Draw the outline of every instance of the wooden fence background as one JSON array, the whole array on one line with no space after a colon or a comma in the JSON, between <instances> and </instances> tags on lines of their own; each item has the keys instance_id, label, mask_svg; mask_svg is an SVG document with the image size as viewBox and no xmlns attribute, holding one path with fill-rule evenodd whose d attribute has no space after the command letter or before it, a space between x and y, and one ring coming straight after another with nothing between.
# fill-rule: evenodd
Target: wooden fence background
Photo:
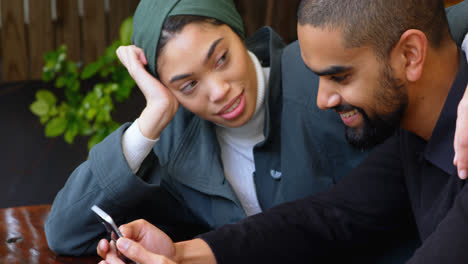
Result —
<instances>
[{"instance_id":1,"label":"wooden fence background","mask_svg":"<svg viewBox=\"0 0 468 264\"><path fill-rule=\"evenodd\" d=\"M43 54L47 51L55 49L62 44L67 44L69 58L86 64L96 59L112 41L118 38L120 25L122 21L133 13L139 0L0 0L0 82L35 80L41 79L43 63ZM234 0L240 12L244 19L247 35L251 34L259 27L263 25L272 26L288 43L296 38L296 10L300 0ZM461 0L446 0L447 5L457 3Z\"/></svg>"}]
</instances>

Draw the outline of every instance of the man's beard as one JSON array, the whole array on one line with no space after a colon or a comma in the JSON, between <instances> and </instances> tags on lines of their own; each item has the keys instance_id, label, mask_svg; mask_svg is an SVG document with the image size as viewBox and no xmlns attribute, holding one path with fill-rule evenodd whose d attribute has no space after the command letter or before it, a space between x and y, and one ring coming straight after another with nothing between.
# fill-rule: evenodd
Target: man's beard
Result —
<instances>
[{"instance_id":1,"label":"man's beard","mask_svg":"<svg viewBox=\"0 0 468 264\"><path fill-rule=\"evenodd\" d=\"M388 64L386 64L381 75L381 79L375 96L376 103L375 104L386 110L374 111L376 116L371 119L361 108L350 106L344 106L340 107L339 111L356 108L362 115L363 119L363 123L362 127L354 128L346 126L345 132L345 136L348 142L354 147L362 149L369 149L379 144L392 135L399 126L403 115L406 109L408 102L407 91L406 86L393 76L393 72Z\"/></svg>"}]
</instances>

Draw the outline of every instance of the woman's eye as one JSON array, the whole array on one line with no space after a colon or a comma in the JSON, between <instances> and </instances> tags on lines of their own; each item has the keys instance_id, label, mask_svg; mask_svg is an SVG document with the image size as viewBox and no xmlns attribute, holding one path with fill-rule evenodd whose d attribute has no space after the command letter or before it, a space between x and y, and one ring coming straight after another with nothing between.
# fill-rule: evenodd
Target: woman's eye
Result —
<instances>
[{"instance_id":1,"label":"woman's eye","mask_svg":"<svg viewBox=\"0 0 468 264\"><path fill-rule=\"evenodd\" d=\"M336 76L331 76L330 79L334 81L339 83L345 81L346 79L349 75L347 74L348 75Z\"/></svg>"},{"instance_id":2,"label":"woman's eye","mask_svg":"<svg viewBox=\"0 0 468 264\"><path fill-rule=\"evenodd\" d=\"M190 94L196 86L197 85L197 81L192 81L190 82L181 88L180 91L185 94Z\"/></svg>"},{"instance_id":3,"label":"woman's eye","mask_svg":"<svg viewBox=\"0 0 468 264\"><path fill-rule=\"evenodd\" d=\"M226 61L227 56L227 52L225 52L221 58L220 57L216 63L215 68L218 68L222 66Z\"/></svg>"}]
</instances>

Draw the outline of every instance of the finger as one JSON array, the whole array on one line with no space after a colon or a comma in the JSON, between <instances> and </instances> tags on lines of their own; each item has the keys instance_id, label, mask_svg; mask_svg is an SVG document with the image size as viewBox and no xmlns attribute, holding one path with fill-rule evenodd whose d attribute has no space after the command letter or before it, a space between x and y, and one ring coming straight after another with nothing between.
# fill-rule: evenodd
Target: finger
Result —
<instances>
[{"instance_id":1,"label":"finger","mask_svg":"<svg viewBox=\"0 0 468 264\"><path fill-rule=\"evenodd\" d=\"M101 240L98 244L97 249L97 253L101 258L105 259L107 254L109 250L109 244L107 240L105 239L101 239Z\"/></svg>"},{"instance_id":2,"label":"finger","mask_svg":"<svg viewBox=\"0 0 468 264\"><path fill-rule=\"evenodd\" d=\"M455 152L454 163L457 166L458 174L461 179L467 179L468 159L468 105L468 96L466 93L463 98L460 102L458 106L458 111L457 116L455 136L454 143L454 148Z\"/></svg>"},{"instance_id":3,"label":"finger","mask_svg":"<svg viewBox=\"0 0 468 264\"><path fill-rule=\"evenodd\" d=\"M116 53L119 60L124 66L128 71L128 59L127 52L125 50L126 47L125 47L122 46L117 49Z\"/></svg>"},{"instance_id":4,"label":"finger","mask_svg":"<svg viewBox=\"0 0 468 264\"><path fill-rule=\"evenodd\" d=\"M464 137L468 137L468 133L465 133L465 135L460 135L457 145L458 145L456 153L456 164L458 172L458 174L461 179L466 179L467 177L468 161L468 138L462 138ZM465 131L467 131L468 127L468 126L466 126L461 128L460 132Z\"/></svg>"},{"instance_id":5,"label":"finger","mask_svg":"<svg viewBox=\"0 0 468 264\"><path fill-rule=\"evenodd\" d=\"M136 262L141 264L152 263L174 263L166 257L154 254L148 251L139 244L129 239L125 238L120 238L117 242L117 247L120 252L129 258Z\"/></svg>"},{"instance_id":6,"label":"finger","mask_svg":"<svg viewBox=\"0 0 468 264\"><path fill-rule=\"evenodd\" d=\"M132 70L140 70L147 64L147 60L145 56L144 51L139 48L133 48L129 50L128 51L128 55L127 53L129 65Z\"/></svg>"},{"instance_id":7,"label":"finger","mask_svg":"<svg viewBox=\"0 0 468 264\"><path fill-rule=\"evenodd\" d=\"M146 234L145 230L146 230L153 227L150 223L143 219L139 219L126 224L125 224L119 227L119 229L124 236L124 237L129 238L136 241L140 241L145 235Z\"/></svg>"},{"instance_id":8,"label":"finger","mask_svg":"<svg viewBox=\"0 0 468 264\"><path fill-rule=\"evenodd\" d=\"M106 256L105 261L109 264L125 264L120 258L118 255L116 246L114 242L112 240L109 244L109 247L110 249L107 255Z\"/></svg>"},{"instance_id":9,"label":"finger","mask_svg":"<svg viewBox=\"0 0 468 264\"><path fill-rule=\"evenodd\" d=\"M145 65L147 65L147 63L148 63L145 55L143 50L138 48L137 54L140 61Z\"/></svg>"}]
</instances>

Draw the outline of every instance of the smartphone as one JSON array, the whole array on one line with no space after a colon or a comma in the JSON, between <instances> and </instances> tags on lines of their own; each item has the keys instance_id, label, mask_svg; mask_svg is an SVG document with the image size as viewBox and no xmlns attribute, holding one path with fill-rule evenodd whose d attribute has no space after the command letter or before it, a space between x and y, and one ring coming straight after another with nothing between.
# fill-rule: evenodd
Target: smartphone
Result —
<instances>
[{"instance_id":1,"label":"smartphone","mask_svg":"<svg viewBox=\"0 0 468 264\"><path fill-rule=\"evenodd\" d=\"M110 215L109 215L96 205L91 206L91 210L95 212L100 219L102 223L105 227L107 231L111 236L111 239L116 243L118 238L124 237L120 231ZM119 257L126 263L135 263L122 254L117 250L118 254ZM113 235L114 233L117 237L117 238Z\"/></svg>"},{"instance_id":2,"label":"smartphone","mask_svg":"<svg viewBox=\"0 0 468 264\"><path fill-rule=\"evenodd\" d=\"M112 236L112 232L114 232L117 236L119 238L123 237L117 226L113 220L111 216L110 216L100 208L96 205L93 205L91 208L99 217L102 223L105 227L107 231L111 234L111 238L116 242L117 238L116 240L114 236Z\"/></svg>"}]
</instances>

